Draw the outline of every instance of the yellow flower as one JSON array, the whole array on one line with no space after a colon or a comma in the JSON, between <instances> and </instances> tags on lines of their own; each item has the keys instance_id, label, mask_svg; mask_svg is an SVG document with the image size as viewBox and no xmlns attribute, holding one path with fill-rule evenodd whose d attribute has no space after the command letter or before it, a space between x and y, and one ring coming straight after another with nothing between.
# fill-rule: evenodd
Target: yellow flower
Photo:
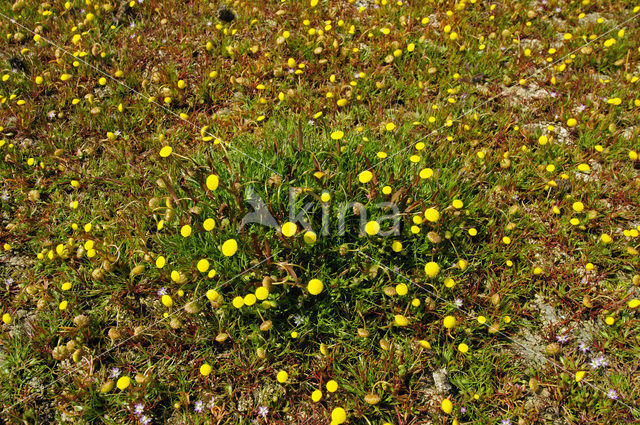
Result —
<instances>
[{"instance_id":1,"label":"yellow flower","mask_svg":"<svg viewBox=\"0 0 640 425\"><path fill-rule=\"evenodd\" d=\"M165 158L169 156L172 152L173 150L171 146L165 146L163 147L162 147L159 153L161 157Z\"/></svg>"},{"instance_id":2,"label":"yellow flower","mask_svg":"<svg viewBox=\"0 0 640 425\"><path fill-rule=\"evenodd\" d=\"M401 296L403 296L407 294L408 292L408 287L406 284L402 283L398 284L395 288L396 289L396 293Z\"/></svg>"},{"instance_id":3,"label":"yellow flower","mask_svg":"<svg viewBox=\"0 0 640 425\"><path fill-rule=\"evenodd\" d=\"M339 407L332 409L331 416L331 423L335 425L343 424L346 420L346 413L344 409L340 407Z\"/></svg>"},{"instance_id":4,"label":"yellow flower","mask_svg":"<svg viewBox=\"0 0 640 425\"><path fill-rule=\"evenodd\" d=\"M569 118L567 121L567 126L570 127L575 127L577 124L577 120L573 118Z\"/></svg>"},{"instance_id":5,"label":"yellow flower","mask_svg":"<svg viewBox=\"0 0 640 425\"><path fill-rule=\"evenodd\" d=\"M373 176L372 172L368 170L365 170L359 174L359 181L364 184L365 184L372 180Z\"/></svg>"},{"instance_id":6,"label":"yellow flower","mask_svg":"<svg viewBox=\"0 0 640 425\"><path fill-rule=\"evenodd\" d=\"M266 287L262 287L262 286L258 288L257 288L255 292L255 295L258 300L264 300L268 297L269 293L268 289Z\"/></svg>"},{"instance_id":7,"label":"yellow flower","mask_svg":"<svg viewBox=\"0 0 640 425\"><path fill-rule=\"evenodd\" d=\"M295 234L297 230L297 225L291 222L287 222L282 225L281 230L282 234L286 237L290 237L294 235L296 235Z\"/></svg>"},{"instance_id":8,"label":"yellow flower","mask_svg":"<svg viewBox=\"0 0 640 425\"><path fill-rule=\"evenodd\" d=\"M611 316L609 316L605 319L605 323L610 326L614 324L615 323L615 319Z\"/></svg>"},{"instance_id":9,"label":"yellow flower","mask_svg":"<svg viewBox=\"0 0 640 425\"><path fill-rule=\"evenodd\" d=\"M219 182L219 177L216 175L211 174L207 177L206 181L206 185L209 190L214 191L218 188Z\"/></svg>"},{"instance_id":10,"label":"yellow flower","mask_svg":"<svg viewBox=\"0 0 640 425\"><path fill-rule=\"evenodd\" d=\"M403 247L402 243L399 241L394 241L392 244L392 249L394 252L398 252L402 251Z\"/></svg>"},{"instance_id":11,"label":"yellow flower","mask_svg":"<svg viewBox=\"0 0 640 425\"><path fill-rule=\"evenodd\" d=\"M123 390L130 386L131 381L129 377L127 376L122 376L124 377L120 377L117 382L116 385L118 389Z\"/></svg>"},{"instance_id":12,"label":"yellow flower","mask_svg":"<svg viewBox=\"0 0 640 425\"><path fill-rule=\"evenodd\" d=\"M214 301L218 299L219 295L219 294L216 290L212 289L210 289L206 292L206 296L210 301Z\"/></svg>"},{"instance_id":13,"label":"yellow flower","mask_svg":"<svg viewBox=\"0 0 640 425\"><path fill-rule=\"evenodd\" d=\"M202 259L198 261L197 266L198 272L199 270L202 274L203 273L207 272L210 266L209 261L206 259Z\"/></svg>"},{"instance_id":14,"label":"yellow flower","mask_svg":"<svg viewBox=\"0 0 640 425\"><path fill-rule=\"evenodd\" d=\"M282 370L278 372L276 378L279 383L284 383L288 380L288 376L289 377L287 372L283 370Z\"/></svg>"},{"instance_id":15,"label":"yellow flower","mask_svg":"<svg viewBox=\"0 0 640 425\"><path fill-rule=\"evenodd\" d=\"M403 327L408 325L409 323L408 319L404 316L399 314L394 316L394 321L397 326Z\"/></svg>"},{"instance_id":16,"label":"yellow flower","mask_svg":"<svg viewBox=\"0 0 640 425\"><path fill-rule=\"evenodd\" d=\"M444 399L441 403L441 407L442 411L446 414L451 414L451 413L453 410L453 406L452 402L448 399Z\"/></svg>"},{"instance_id":17,"label":"yellow flower","mask_svg":"<svg viewBox=\"0 0 640 425\"><path fill-rule=\"evenodd\" d=\"M331 133L330 137L334 140L339 140L343 138L344 134L343 132L338 130Z\"/></svg>"},{"instance_id":18,"label":"yellow flower","mask_svg":"<svg viewBox=\"0 0 640 425\"><path fill-rule=\"evenodd\" d=\"M2 320L4 324L9 325L13 322L13 319L9 313L4 313L2 316Z\"/></svg>"},{"instance_id":19,"label":"yellow flower","mask_svg":"<svg viewBox=\"0 0 640 425\"><path fill-rule=\"evenodd\" d=\"M429 168L425 168L420 171L419 175L421 179L426 179L432 177L433 174L433 170Z\"/></svg>"},{"instance_id":20,"label":"yellow flower","mask_svg":"<svg viewBox=\"0 0 640 425\"><path fill-rule=\"evenodd\" d=\"M329 380L326 385L326 388L328 392L332 393L338 390L338 383L334 380Z\"/></svg>"},{"instance_id":21,"label":"yellow flower","mask_svg":"<svg viewBox=\"0 0 640 425\"><path fill-rule=\"evenodd\" d=\"M576 382L580 382L585 376L586 375L586 371L577 371L575 375L575 378Z\"/></svg>"},{"instance_id":22,"label":"yellow flower","mask_svg":"<svg viewBox=\"0 0 640 425\"><path fill-rule=\"evenodd\" d=\"M236 308L239 309L243 307L245 303L244 302L244 298L240 296L236 296L232 301L232 305Z\"/></svg>"},{"instance_id":23,"label":"yellow flower","mask_svg":"<svg viewBox=\"0 0 640 425\"><path fill-rule=\"evenodd\" d=\"M211 231L215 226L215 220L211 218L207 218L203 223L203 228L207 231Z\"/></svg>"},{"instance_id":24,"label":"yellow flower","mask_svg":"<svg viewBox=\"0 0 640 425\"><path fill-rule=\"evenodd\" d=\"M443 319L443 324L445 328L450 329L454 328L456 325L456 320L454 316L449 316L451 315L447 316Z\"/></svg>"},{"instance_id":25,"label":"yellow flower","mask_svg":"<svg viewBox=\"0 0 640 425\"><path fill-rule=\"evenodd\" d=\"M222 246L222 252L225 256L229 257L233 256L236 252L238 247L237 243L235 239L230 239L226 241L225 241Z\"/></svg>"},{"instance_id":26,"label":"yellow flower","mask_svg":"<svg viewBox=\"0 0 640 425\"><path fill-rule=\"evenodd\" d=\"M606 244L608 244L612 242L612 237L605 233L604 232L601 236L601 241Z\"/></svg>"},{"instance_id":27,"label":"yellow flower","mask_svg":"<svg viewBox=\"0 0 640 425\"><path fill-rule=\"evenodd\" d=\"M464 354L468 352L469 350L468 344L462 343L458 345L458 350L462 353Z\"/></svg>"},{"instance_id":28,"label":"yellow flower","mask_svg":"<svg viewBox=\"0 0 640 425\"><path fill-rule=\"evenodd\" d=\"M171 296L165 294L165 295L162 296L161 299L162 304L166 307L172 307L173 305L173 301L171 297Z\"/></svg>"},{"instance_id":29,"label":"yellow flower","mask_svg":"<svg viewBox=\"0 0 640 425\"><path fill-rule=\"evenodd\" d=\"M431 346L429 342L425 340L420 340L419 342L420 346L426 349L431 349Z\"/></svg>"},{"instance_id":30,"label":"yellow flower","mask_svg":"<svg viewBox=\"0 0 640 425\"><path fill-rule=\"evenodd\" d=\"M584 209L584 204L581 202L577 201L572 204L572 206L573 210L577 212L582 212Z\"/></svg>"},{"instance_id":31,"label":"yellow flower","mask_svg":"<svg viewBox=\"0 0 640 425\"><path fill-rule=\"evenodd\" d=\"M156 260L156 267L160 269L161 269L165 266L166 262L166 261L165 257L161 256L159 256Z\"/></svg>"},{"instance_id":32,"label":"yellow flower","mask_svg":"<svg viewBox=\"0 0 640 425\"><path fill-rule=\"evenodd\" d=\"M307 288L309 293L313 295L317 295L321 293L323 289L323 283L321 280L317 279L313 279L309 281Z\"/></svg>"},{"instance_id":33,"label":"yellow flower","mask_svg":"<svg viewBox=\"0 0 640 425\"><path fill-rule=\"evenodd\" d=\"M385 129L388 131L393 131L396 127L394 123L390 122L385 125Z\"/></svg>"},{"instance_id":34,"label":"yellow flower","mask_svg":"<svg viewBox=\"0 0 640 425\"><path fill-rule=\"evenodd\" d=\"M180 232L183 237L185 237L185 238L190 236L192 232L192 229L190 225L185 225L181 228Z\"/></svg>"},{"instance_id":35,"label":"yellow flower","mask_svg":"<svg viewBox=\"0 0 640 425\"><path fill-rule=\"evenodd\" d=\"M640 299L633 299L628 302L628 306L630 309L634 309L639 307L640 305Z\"/></svg>"},{"instance_id":36,"label":"yellow flower","mask_svg":"<svg viewBox=\"0 0 640 425\"><path fill-rule=\"evenodd\" d=\"M459 209L463 208L463 204L464 205L462 201L458 199L454 199L456 200L453 200L452 205L455 209Z\"/></svg>"},{"instance_id":37,"label":"yellow flower","mask_svg":"<svg viewBox=\"0 0 640 425\"><path fill-rule=\"evenodd\" d=\"M212 371L212 367L207 363L204 363L200 368L200 374L204 376L208 376Z\"/></svg>"},{"instance_id":38,"label":"yellow flower","mask_svg":"<svg viewBox=\"0 0 640 425\"><path fill-rule=\"evenodd\" d=\"M315 390L314 392L313 390L311 397L313 402L319 402L321 399L323 394L322 393L320 390ZM318 1L316 0L315 0L316 2Z\"/></svg>"},{"instance_id":39,"label":"yellow flower","mask_svg":"<svg viewBox=\"0 0 640 425\"><path fill-rule=\"evenodd\" d=\"M439 220L440 214L437 210L433 208L430 208L425 211L424 215L427 220L431 222L436 222Z\"/></svg>"},{"instance_id":40,"label":"yellow flower","mask_svg":"<svg viewBox=\"0 0 640 425\"><path fill-rule=\"evenodd\" d=\"M255 304L257 299L257 297L253 294L247 294L243 299L244 304L248 306L251 306Z\"/></svg>"},{"instance_id":41,"label":"yellow flower","mask_svg":"<svg viewBox=\"0 0 640 425\"><path fill-rule=\"evenodd\" d=\"M305 232L303 239L304 238L305 243L312 245L316 242L317 238L316 232L310 231Z\"/></svg>"},{"instance_id":42,"label":"yellow flower","mask_svg":"<svg viewBox=\"0 0 640 425\"><path fill-rule=\"evenodd\" d=\"M375 221L371 221L366 224L365 229L366 233L371 236L376 235L380 230L380 226L378 222L374 220Z\"/></svg>"},{"instance_id":43,"label":"yellow flower","mask_svg":"<svg viewBox=\"0 0 640 425\"><path fill-rule=\"evenodd\" d=\"M440 269L439 265L435 262L428 262L425 266L425 272L428 276L432 278L438 275Z\"/></svg>"},{"instance_id":44,"label":"yellow flower","mask_svg":"<svg viewBox=\"0 0 640 425\"><path fill-rule=\"evenodd\" d=\"M60 301L59 307L58 305L59 310L63 311L67 309L68 305L68 301L64 300L61 303Z\"/></svg>"}]
</instances>

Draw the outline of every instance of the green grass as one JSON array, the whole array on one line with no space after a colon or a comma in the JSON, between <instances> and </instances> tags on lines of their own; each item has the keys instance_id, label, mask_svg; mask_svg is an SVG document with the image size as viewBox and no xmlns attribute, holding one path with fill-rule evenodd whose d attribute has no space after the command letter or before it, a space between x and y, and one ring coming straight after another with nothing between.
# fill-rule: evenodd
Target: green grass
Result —
<instances>
[{"instance_id":1,"label":"green grass","mask_svg":"<svg viewBox=\"0 0 640 425\"><path fill-rule=\"evenodd\" d=\"M0 418L7 423L170 423L329 423L335 408L345 408L347 424L475 423L625 423L639 420L638 312L629 301L640 298L639 193L637 69L640 56L636 3L546 2L487 3L322 1L313 8L309 2L142 2L129 6L93 0L43 3L21 0L0 6L0 12L26 28L0 16L0 193L0 265L0 315ZM280 226L290 220L289 191L296 190L295 215L310 201L308 220L318 241L307 244L301 225L291 238L267 226L240 223L253 208L244 199L249 189L259 196ZM384 231L391 225L380 202L392 202L400 211L400 233L385 237L360 232L360 219L350 207L359 202ZM236 19L227 24L216 17L223 6L234 10ZM323 281L323 292L312 296L306 287L311 278ZM238 251L227 257L221 247L229 239L237 240ZM438 275L430 279L423 268L431 260L441 267ZM433 381L445 368L450 389ZM269 289L266 300L250 299L261 286ZM214 274L197 270L201 259L207 259ZM440 212L434 223L424 218L428 207ZM211 173L220 178L213 191L205 183ZM455 329L443 327L445 316L456 316ZM132 381L126 389L115 385L124 375ZM345 233L337 227L346 204ZM371 170L373 180L362 184L360 174ZM207 217L216 220L212 231L202 228ZM210 376L199 373L205 362L213 366ZM325 388L330 379L339 383L334 394ZM454 404L451 413L440 408L446 398ZM279 371L288 371L288 381L277 382ZM397 314L407 318L407 327L396 324ZM320 402L311 401L315 389L323 392ZM168 158L159 155L164 146L173 148ZM332 197L324 206L319 197L326 191ZM601 355L608 365L591 368ZM188 238L180 234L184 225L192 226ZM239 297L255 304L236 307ZM576 201L584 203L584 211L571 209ZM320 232L325 216L329 234Z\"/></svg>"}]
</instances>

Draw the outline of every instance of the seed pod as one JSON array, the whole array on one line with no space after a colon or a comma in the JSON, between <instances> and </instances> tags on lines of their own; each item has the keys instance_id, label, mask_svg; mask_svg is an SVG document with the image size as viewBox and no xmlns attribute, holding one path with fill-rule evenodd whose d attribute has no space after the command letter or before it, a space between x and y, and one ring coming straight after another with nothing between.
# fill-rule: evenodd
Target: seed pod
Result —
<instances>
[{"instance_id":1,"label":"seed pod","mask_svg":"<svg viewBox=\"0 0 640 425\"><path fill-rule=\"evenodd\" d=\"M81 328L89 325L90 321L89 317L85 316L87 315L79 315L75 317L74 317L73 321L76 326L76 327Z\"/></svg>"},{"instance_id":2,"label":"seed pod","mask_svg":"<svg viewBox=\"0 0 640 425\"><path fill-rule=\"evenodd\" d=\"M97 268L92 271L91 275L94 281L95 280L102 280L104 277L104 270L101 268Z\"/></svg>"},{"instance_id":3,"label":"seed pod","mask_svg":"<svg viewBox=\"0 0 640 425\"><path fill-rule=\"evenodd\" d=\"M114 327L111 327L108 332L108 335L111 340L114 341L121 338L122 335L118 329Z\"/></svg>"},{"instance_id":4,"label":"seed pod","mask_svg":"<svg viewBox=\"0 0 640 425\"><path fill-rule=\"evenodd\" d=\"M47 304L47 300L44 298L39 298L36 305L38 310L41 310L45 308Z\"/></svg>"},{"instance_id":5,"label":"seed pod","mask_svg":"<svg viewBox=\"0 0 640 425\"><path fill-rule=\"evenodd\" d=\"M154 197L151 197L148 202L148 206L151 211L153 211L160 206L160 201L158 198Z\"/></svg>"},{"instance_id":6,"label":"seed pod","mask_svg":"<svg viewBox=\"0 0 640 425\"><path fill-rule=\"evenodd\" d=\"M114 264L112 262L107 259L105 259L102 264L102 268L107 272L112 272L115 268Z\"/></svg>"},{"instance_id":7,"label":"seed pod","mask_svg":"<svg viewBox=\"0 0 640 425\"><path fill-rule=\"evenodd\" d=\"M135 380L139 385L143 385L149 382L150 378L148 376L139 373L135 375Z\"/></svg>"},{"instance_id":8,"label":"seed pod","mask_svg":"<svg viewBox=\"0 0 640 425\"><path fill-rule=\"evenodd\" d=\"M170 327L173 329L179 329L182 325L182 323L180 319L174 316L175 317L172 317L169 323Z\"/></svg>"},{"instance_id":9,"label":"seed pod","mask_svg":"<svg viewBox=\"0 0 640 425\"><path fill-rule=\"evenodd\" d=\"M23 0L19 0L12 4L12 11L16 13L20 13L25 7L25 1Z\"/></svg>"},{"instance_id":10,"label":"seed pod","mask_svg":"<svg viewBox=\"0 0 640 425\"><path fill-rule=\"evenodd\" d=\"M115 384L113 380L110 379L103 384L102 384L100 389L100 393L107 393L111 391L114 387Z\"/></svg>"},{"instance_id":11,"label":"seed pod","mask_svg":"<svg viewBox=\"0 0 640 425\"><path fill-rule=\"evenodd\" d=\"M266 288L267 290L271 291L272 287L272 283L273 281L270 276L265 276L262 281L262 286Z\"/></svg>"},{"instance_id":12,"label":"seed pod","mask_svg":"<svg viewBox=\"0 0 640 425\"><path fill-rule=\"evenodd\" d=\"M364 400L367 404L374 405L379 403L381 399L377 394L370 393L370 394L365 395Z\"/></svg>"},{"instance_id":13,"label":"seed pod","mask_svg":"<svg viewBox=\"0 0 640 425\"><path fill-rule=\"evenodd\" d=\"M216 338L215 338L217 342L225 342L229 335L226 333L222 332L217 335Z\"/></svg>"},{"instance_id":14,"label":"seed pod","mask_svg":"<svg viewBox=\"0 0 640 425\"><path fill-rule=\"evenodd\" d=\"M380 347L384 350L387 351L390 349L390 344L387 340L383 338L379 342Z\"/></svg>"},{"instance_id":15,"label":"seed pod","mask_svg":"<svg viewBox=\"0 0 640 425\"><path fill-rule=\"evenodd\" d=\"M67 342L66 346L67 352L71 352L75 350L77 347L76 342L73 340L71 340Z\"/></svg>"},{"instance_id":16,"label":"seed pod","mask_svg":"<svg viewBox=\"0 0 640 425\"><path fill-rule=\"evenodd\" d=\"M56 360L60 361L66 358L68 354L68 352L65 346L56 346L52 351L52 357Z\"/></svg>"},{"instance_id":17,"label":"seed pod","mask_svg":"<svg viewBox=\"0 0 640 425\"><path fill-rule=\"evenodd\" d=\"M357 333L359 337L363 338L367 338L370 336L370 332L366 329L362 328L358 328Z\"/></svg>"},{"instance_id":18,"label":"seed pod","mask_svg":"<svg viewBox=\"0 0 640 425\"><path fill-rule=\"evenodd\" d=\"M531 377L529 381L529 386L531 390L535 393L539 393L538 392L540 388L539 382L535 377Z\"/></svg>"},{"instance_id":19,"label":"seed pod","mask_svg":"<svg viewBox=\"0 0 640 425\"><path fill-rule=\"evenodd\" d=\"M431 243L437 244L440 243L442 239L441 238L436 232L431 231L427 233L427 237Z\"/></svg>"},{"instance_id":20,"label":"seed pod","mask_svg":"<svg viewBox=\"0 0 640 425\"><path fill-rule=\"evenodd\" d=\"M394 286L388 286L384 288L383 291L387 296L393 296L397 295L397 292Z\"/></svg>"},{"instance_id":21,"label":"seed pod","mask_svg":"<svg viewBox=\"0 0 640 425\"><path fill-rule=\"evenodd\" d=\"M425 306L425 310L430 311L434 311L436 308L436 304L434 300L430 297L427 297L425 300L424 304Z\"/></svg>"},{"instance_id":22,"label":"seed pod","mask_svg":"<svg viewBox=\"0 0 640 425\"><path fill-rule=\"evenodd\" d=\"M185 304L184 309L188 314L196 314L200 311L199 307L197 303L193 301L192 301Z\"/></svg>"},{"instance_id":23,"label":"seed pod","mask_svg":"<svg viewBox=\"0 0 640 425\"><path fill-rule=\"evenodd\" d=\"M256 352L258 358L262 359L266 358L266 354L265 350L261 347L259 347Z\"/></svg>"},{"instance_id":24,"label":"seed pod","mask_svg":"<svg viewBox=\"0 0 640 425\"><path fill-rule=\"evenodd\" d=\"M131 270L130 275L132 277L139 275L143 273L145 269L145 266L143 265L137 265Z\"/></svg>"},{"instance_id":25,"label":"seed pod","mask_svg":"<svg viewBox=\"0 0 640 425\"><path fill-rule=\"evenodd\" d=\"M75 363L79 362L82 358L83 352L82 348L79 348L75 350L72 355L72 358Z\"/></svg>"},{"instance_id":26,"label":"seed pod","mask_svg":"<svg viewBox=\"0 0 640 425\"><path fill-rule=\"evenodd\" d=\"M91 52L93 56L98 56L103 50L101 46L97 43L94 43L91 49Z\"/></svg>"},{"instance_id":27,"label":"seed pod","mask_svg":"<svg viewBox=\"0 0 640 425\"><path fill-rule=\"evenodd\" d=\"M264 332L269 330L271 329L273 325L271 320L265 320L260 326L260 330Z\"/></svg>"},{"instance_id":28,"label":"seed pod","mask_svg":"<svg viewBox=\"0 0 640 425\"><path fill-rule=\"evenodd\" d=\"M547 345L545 349L546 354L550 356L556 356L560 351L560 345L556 343L551 343Z\"/></svg>"},{"instance_id":29,"label":"seed pod","mask_svg":"<svg viewBox=\"0 0 640 425\"><path fill-rule=\"evenodd\" d=\"M168 208L165 212L165 214L164 219L167 223L172 221L175 217L175 210L171 208Z\"/></svg>"}]
</instances>

